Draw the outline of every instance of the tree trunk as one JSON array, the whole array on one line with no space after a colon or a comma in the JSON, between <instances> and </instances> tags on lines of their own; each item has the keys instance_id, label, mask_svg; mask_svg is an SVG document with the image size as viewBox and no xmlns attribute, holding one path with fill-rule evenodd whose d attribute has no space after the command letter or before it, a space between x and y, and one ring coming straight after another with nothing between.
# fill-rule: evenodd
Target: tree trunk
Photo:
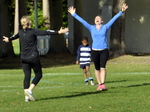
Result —
<instances>
[{"instance_id":1,"label":"tree trunk","mask_svg":"<svg viewBox=\"0 0 150 112\"><path fill-rule=\"evenodd\" d=\"M26 0L18 0L19 4L19 24L20 22L21 17L22 19L22 16L27 15L27 7ZM20 23L19 25L19 29L22 29L22 27Z\"/></svg>"},{"instance_id":2,"label":"tree trunk","mask_svg":"<svg viewBox=\"0 0 150 112\"><path fill-rule=\"evenodd\" d=\"M44 26L47 27L51 26L50 25L50 17L49 8L50 10L49 5L49 0L43 0L43 4L42 2L43 6L43 17L45 20Z\"/></svg>"},{"instance_id":3,"label":"tree trunk","mask_svg":"<svg viewBox=\"0 0 150 112\"><path fill-rule=\"evenodd\" d=\"M68 46L69 50L72 54L76 54L77 50L79 46L80 44L81 46L81 39L83 36L83 29L84 27L78 20L74 19L69 13L68 18L68 25L69 29L68 42ZM83 18L82 15L83 15L82 12L82 2L84 1L78 0L70 0L66 1L68 2L68 7L73 6L78 9L76 10L77 14Z\"/></svg>"},{"instance_id":4,"label":"tree trunk","mask_svg":"<svg viewBox=\"0 0 150 112\"><path fill-rule=\"evenodd\" d=\"M15 14L14 27L14 34L18 33L19 29L19 3L18 5L19 0L15 0Z\"/></svg>"},{"instance_id":5,"label":"tree trunk","mask_svg":"<svg viewBox=\"0 0 150 112\"><path fill-rule=\"evenodd\" d=\"M2 39L3 39L2 36L6 36L8 37L10 36L10 32L9 19L9 12L8 8L9 4L10 1L6 0L0 0L0 38L1 36L0 41L0 57L10 57L14 56L14 52L13 49L12 44L11 42L7 43L3 42Z\"/></svg>"},{"instance_id":6,"label":"tree trunk","mask_svg":"<svg viewBox=\"0 0 150 112\"><path fill-rule=\"evenodd\" d=\"M118 18L111 28L110 44L110 57L115 57L119 56L123 54L125 54L125 16L124 14L119 18ZM114 0L113 7L113 9L112 16L116 15L121 9L122 5L125 1L126 0Z\"/></svg>"},{"instance_id":7,"label":"tree trunk","mask_svg":"<svg viewBox=\"0 0 150 112\"><path fill-rule=\"evenodd\" d=\"M63 20L62 17L62 0L50 0L50 29L55 30L59 30L62 25ZM53 35L52 37L51 35L50 44L50 52L65 52L67 51L66 44L64 37L64 35Z\"/></svg>"}]
</instances>

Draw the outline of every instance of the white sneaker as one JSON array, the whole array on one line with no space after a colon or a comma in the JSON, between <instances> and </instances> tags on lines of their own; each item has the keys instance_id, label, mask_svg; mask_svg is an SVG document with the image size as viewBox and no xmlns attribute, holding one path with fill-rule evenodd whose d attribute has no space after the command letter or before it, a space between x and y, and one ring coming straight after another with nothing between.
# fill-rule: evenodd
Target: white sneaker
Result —
<instances>
[{"instance_id":1,"label":"white sneaker","mask_svg":"<svg viewBox=\"0 0 150 112\"><path fill-rule=\"evenodd\" d=\"M32 94L32 91L28 89L26 90L25 91L25 95L28 96L31 101L35 101L35 99Z\"/></svg>"},{"instance_id":2,"label":"white sneaker","mask_svg":"<svg viewBox=\"0 0 150 112\"><path fill-rule=\"evenodd\" d=\"M30 100L31 99L27 96L25 96L25 102L29 102Z\"/></svg>"},{"instance_id":3,"label":"white sneaker","mask_svg":"<svg viewBox=\"0 0 150 112\"><path fill-rule=\"evenodd\" d=\"M91 85L94 85L94 82L92 80L90 81Z\"/></svg>"},{"instance_id":4,"label":"white sneaker","mask_svg":"<svg viewBox=\"0 0 150 112\"><path fill-rule=\"evenodd\" d=\"M89 83L87 82L85 82L85 85L89 85Z\"/></svg>"}]
</instances>

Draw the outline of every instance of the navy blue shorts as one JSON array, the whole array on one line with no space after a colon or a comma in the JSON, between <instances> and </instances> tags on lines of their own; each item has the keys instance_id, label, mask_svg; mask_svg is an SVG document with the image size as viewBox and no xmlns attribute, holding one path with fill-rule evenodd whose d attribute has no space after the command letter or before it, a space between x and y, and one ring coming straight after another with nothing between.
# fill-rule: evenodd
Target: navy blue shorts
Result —
<instances>
[{"instance_id":1,"label":"navy blue shorts","mask_svg":"<svg viewBox=\"0 0 150 112\"><path fill-rule=\"evenodd\" d=\"M82 64L81 63L80 68L85 69L86 66L90 66L90 64Z\"/></svg>"}]
</instances>

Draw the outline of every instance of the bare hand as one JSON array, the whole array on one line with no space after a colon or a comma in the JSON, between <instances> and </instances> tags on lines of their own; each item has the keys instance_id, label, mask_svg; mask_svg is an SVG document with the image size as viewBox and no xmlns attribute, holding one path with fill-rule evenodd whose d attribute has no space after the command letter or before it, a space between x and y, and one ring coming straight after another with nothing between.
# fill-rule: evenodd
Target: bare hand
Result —
<instances>
[{"instance_id":1,"label":"bare hand","mask_svg":"<svg viewBox=\"0 0 150 112\"><path fill-rule=\"evenodd\" d=\"M79 61L76 61L76 64L79 64Z\"/></svg>"},{"instance_id":2,"label":"bare hand","mask_svg":"<svg viewBox=\"0 0 150 112\"><path fill-rule=\"evenodd\" d=\"M63 30L62 26L58 32L60 34L66 33L70 30L68 28L64 28Z\"/></svg>"},{"instance_id":3,"label":"bare hand","mask_svg":"<svg viewBox=\"0 0 150 112\"><path fill-rule=\"evenodd\" d=\"M124 3L122 6L122 12L123 12L127 11L125 10L128 9L128 5Z\"/></svg>"},{"instance_id":4,"label":"bare hand","mask_svg":"<svg viewBox=\"0 0 150 112\"><path fill-rule=\"evenodd\" d=\"M68 8L68 12L73 15L76 11L76 8L75 8L72 6Z\"/></svg>"},{"instance_id":5,"label":"bare hand","mask_svg":"<svg viewBox=\"0 0 150 112\"><path fill-rule=\"evenodd\" d=\"M9 41L8 37L3 36L3 41L5 42L9 42Z\"/></svg>"}]
</instances>

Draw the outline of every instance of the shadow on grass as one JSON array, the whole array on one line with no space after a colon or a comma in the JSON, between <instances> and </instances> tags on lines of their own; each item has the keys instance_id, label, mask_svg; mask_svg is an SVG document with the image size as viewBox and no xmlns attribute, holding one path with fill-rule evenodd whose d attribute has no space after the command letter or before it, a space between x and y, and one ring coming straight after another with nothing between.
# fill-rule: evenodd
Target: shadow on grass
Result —
<instances>
[{"instance_id":1,"label":"shadow on grass","mask_svg":"<svg viewBox=\"0 0 150 112\"><path fill-rule=\"evenodd\" d=\"M146 86L150 86L150 83L145 83L141 84L132 85L124 86L114 87L110 87L111 89L120 88L126 88L135 87Z\"/></svg>"},{"instance_id":2,"label":"shadow on grass","mask_svg":"<svg viewBox=\"0 0 150 112\"><path fill-rule=\"evenodd\" d=\"M120 80L118 81L106 81L106 83L113 83L122 82L126 82L128 80Z\"/></svg>"},{"instance_id":3,"label":"shadow on grass","mask_svg":"<svg viewBox=\"0 0 150 112\"><path fill-rule=\"evenodd\" d=\"M145 86L149 86L150 84L150 83L142 83L144 84L140 84L127 86L125 87L134 87Z\"/></svg>"},{"instance_id":4,"label":"shadow on grass","mask_svg":"<svg viewBox=\"0 0 150 112\"><path fill-rule=\"evenodd\" d=\"M108 90L104 90L106 91L102 91L88 92L73 92L73 94L64 96L51 97L47 98L37 99L36 101L46 100L55 99L68 98L78 97L92 94L106 93L113 93L110 91L108 92ZM149 86L150 84L150 83L142 83L144 84L140 84L127 86L113 87L111 87L111 89L120 88L125 88L134 87L145 86ZM116 93L118 93L117 91ZM125 79L125 81L126 81L126 80ZM114 94L114 91L113 92ZM124 92L125 92L125 91L124 90Z\"/></svg>"},{"instance_id":5,"label":"shadow on grass","mask_svg":"<svg viewBox=\"0 0 150 112\"><path fill-rule=\"evenodd\" d=\"M72 94L72 95L66 95L66 96L58 96L58 97L42 98L42 99L38 99L36 101L41 101L41 100L60 99L60 98L73 98L73 97L80 97L80 96L90 95L90 94L98 94L106 91L95 91L95 92L75 92L75 94ZM106 90L107 91L107 90Z\"/></svg>"}]
</instances>

